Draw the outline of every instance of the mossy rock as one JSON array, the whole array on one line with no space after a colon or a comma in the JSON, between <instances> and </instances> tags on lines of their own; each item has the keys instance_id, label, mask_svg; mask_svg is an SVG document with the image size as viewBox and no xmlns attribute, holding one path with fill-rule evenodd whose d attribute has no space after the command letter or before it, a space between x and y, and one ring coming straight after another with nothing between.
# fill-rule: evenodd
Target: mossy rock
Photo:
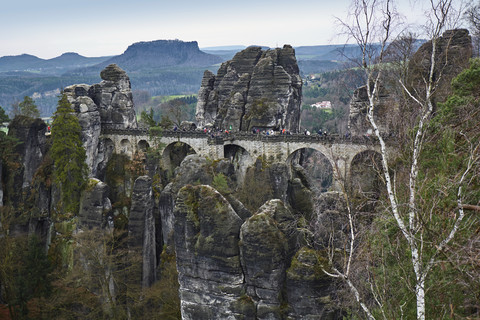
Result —
<instances>
[{"instance_id":1,"label":"mossy rock","mask_svg":"<svg viewBox=\"0 0 480 320\"><path fill-rule=\"evenodd\" d=\"M287 277L292 280L315 281L329 278L322 269L328 270L328 259L319 251L306 247L302 247L295 255L287 272Z\"/></svg>"}]
</instances>

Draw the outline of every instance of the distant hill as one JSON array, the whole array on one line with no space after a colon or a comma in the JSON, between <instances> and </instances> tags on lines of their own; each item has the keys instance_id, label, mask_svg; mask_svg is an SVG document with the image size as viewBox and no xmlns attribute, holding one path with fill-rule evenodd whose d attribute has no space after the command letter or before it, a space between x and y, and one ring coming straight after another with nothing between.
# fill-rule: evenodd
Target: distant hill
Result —
<instances>
[{"instance_id":1,"label":"distant hill","mask_svg":"<svg viewBox=\"0 0 480 320\"><path fill-rule=\"evenodd\" d=\"M177 40L159 40L147 42L140 42L132 44L121 55L105 57L85 57L73 52L65 53L58 57L51 59L42 59L28 54L0 57L0 106L9 109L14 102L21 101L25 95L33 96L41 110L42 115L49 116L56 108L56 96L60 89L72 84L81 83L96 83L101 80L99 76L101 70L109 64L116 63L129 74L133 91L147 91L151 95L194 94L198 92L205 69L216 72L221 62L229 60L238 52L247 47L242 45L230 46L210 47L200 50L196 41L188 42ZM355 45L320 45L295 47L296 55L302 76L330 71L343 69L348 56L355 56L359 54L358 49Z\"/></svg>"},{"instance_id":2,"label":"distant hill","mask_svg":"<svg viewBox=\"0 0 480 320\"><path fill-rule=\"evenodd\" d=\"M140 42L130 45L122 55L115 56L92 67L80 69L70 72L72 74L98 73L105 67L110 64L114 63L129 73L145 70L159 69L173 67L207 67L219 63L223 61L220 57L200 51L197 41L185 42L178 40L156 40L158 41Z\"/></svg>"},{"instance_id":3,"label":"distant hill","mask_svg":"<svg viewBox=\"0 0 480 320\"><path fill-rule=\"evenodd\" d=\"M76 53L70 52L61 55L61 56L50 59L42 59L32 55L24 54L16 56L8 56L0 57L0 72L23 71L54 75L59 75L73 69L95 65L100 63L110 58L109 56L105 57L97 57L91 58L82 56Z\"/></svg>"},{"instance_id":4,"label":"distant hill","mask_svg":"<svg viewBox=\"0 0 480 320\"><path fill-rule=\"evenodd\" d=\"M17 71L24 71L33 68L37 64L45 60L32 55L26 54L15 56L8 56L0 57L0 72Z\"/></svg>"}]
</instances>

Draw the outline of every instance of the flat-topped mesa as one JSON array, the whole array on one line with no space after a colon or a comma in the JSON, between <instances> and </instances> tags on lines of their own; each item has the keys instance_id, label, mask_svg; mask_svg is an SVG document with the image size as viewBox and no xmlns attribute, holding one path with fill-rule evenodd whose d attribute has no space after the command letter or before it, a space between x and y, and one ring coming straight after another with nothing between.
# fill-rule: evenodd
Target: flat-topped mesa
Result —
<instances>
[{"instance_id":1,"label":"flat-topped mesa","mask_svg":"<svg viewBox=\"0 0 480 320\"><path fill-rule=\"evenodd\" d=\"M280 130L284 129L294 132L298 132L301 109L302 81L300 77L294 49L288 44L283 47L265 51L258 47L250 47L236 54L232 60L223 63L219 69L216 76L210 71L205 71L198 97L196 113L197 124L202 127L211 126L239 131L250 131L254 129L269 129Z\"/></svg>"}]
</instances>

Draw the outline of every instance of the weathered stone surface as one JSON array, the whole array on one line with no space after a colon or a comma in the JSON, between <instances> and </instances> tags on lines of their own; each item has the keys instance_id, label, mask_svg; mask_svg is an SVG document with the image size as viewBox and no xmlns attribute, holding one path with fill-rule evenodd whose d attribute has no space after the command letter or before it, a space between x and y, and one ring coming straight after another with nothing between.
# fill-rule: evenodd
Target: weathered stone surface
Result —
<instances>
[{"instance_id":1,"label":"weathered stone surface","mask_svg":"<svg viewBox=\"0 0 480 320\"><path fill-rule=\"evenodd\" d=\"M317 319L337 319L341 316L335 309L333 293L332 279L322 271L322 262L326 264L329 261L323 261L318 252L303 246L295 255L287 272L286 289L289 309L288 314L289 319L308 319L312 320Z\"/></svg>"},{"instance_id":2,"label":"weathered stone surface","mask_svg":"<svg viewBox=\"0 0 480 320\"><path fill-rule=\"evenodd\" d=\"M86 189L82 194L80 202L80 210L78 216L79 227L82 229L101 229L107 226L108 220L107 220L109 212L112 208L111 202L108 197L109 191L107 184L95 178L90 178Z\"/></svg>"},{"instance_id":3,"label":"weathered stone surface","mask_svg":"<svg viewBox=\"0 0 480 320\"><path fill-rule=\"evenodd\" d=\"M446 30L437 40L435 66L433 78L437 82L433 98L434 103L444 101L448 95L451 81L462 70L468 66L469 60L472 56L472 41L467 29ZM399 109L398 100L388 91L382 87L379 94L379 101L374 110L374 117L381 133L386 136L393 135L401 131L403 126L409 127L411 119L415 119L418 108L407 110ZM408 62L408 76L405 83L409 90L422 98L425 94L425 82L430 71L432 47L432 41L428 41L421 46ZM355 91L351 100L348 127L352 136L361 136L374 134L366 116L368 101L366 86L362 86Z\"/></svg>"},{"instance_id":4,"label":"weathered stone surface","mask_svg":"<svg viewBox=\"0 0 480 320\"><path fill-rule=\"evenodd\" d=\"M207 171L202 169L207 165L207 160L204 158L197 155L188 155L182 162L180 166L176 170L175 178L161 192L159 199L159 212L162 226L162 230L158 230L162 235L164 244L165 243L171 244L174 219L173 212L175 205L175 201L178 191L184 186L193 182L197 182L203 184L211 184L212 180L211 176Z\"/></svg>"},{"instance_id":5,"label":"weathered stone surface","mask_svg":"<svg viewBox=\"0 0 480 320\"><path fill-rule=\"evenodd\" d=\"M436 54L434 76L434 80L439 80L438 86L435 91L434 101L439 102L443 102L447 97L450 91L451 80L469 65L469 61L472 56L473 47L472 46L472 40L467 29L446 30L437 40ZM424 79L430 71L430 64L432 48L432 41L428 41L421 46L409 61L409 77L406 82L420 92L425 89Z\"/></svg>"},{"instance_id":6,"label":"weathered stone surface","mask_svg":"<svg viewBox=\"0 0 480 320\"><path fill-rule=\"evenodd\" d=\"M222 64L215 77L211 72L205 72L199 93L196 114L197 121L200 127L213 125L217 127L236 130L249 131L254 128L265 129L285 129L296 133L299 125L302 84L294 50L291 46L286 45L282 48L264 51L259 47L250 47L236 54L233 59Z\"/></svg>"},{"instance_id":7,"label":"weathered stone surface","mask_svg":"<svg viewBox=\"0 0 480 320\"><path fill-rule=\"evenodd\" d=\"M270 185L271 183L273 193L272 196L273 199L279 199L286 203L287 199L288 179L289 181L288 172L288 165L285 163L276 162L269 166L268 171L269 169Z\"/></svg>"},{"instance_id":8,"label":"weathered stone surface","mask_svg":"<svg viewBox=\"0 0 480 320\"><path fill-rule=\"evenodd\" d=\"M137 126L131 89L130 81L125 71L120 68L115 64L111 64L104 69L101 73L103 81L90 87L88 94L99 108L102 124L106 124L113 125L120 128L136 128Z\"/></svg>"},{"instance_id":9,"label":"weathered stone surface","mask_svg":"<svg viewBox=\"0 0 480 320\"><path fill-rule=\"evenodd\" d=\"M95 177L99 177L104 174L103 170L108 160L108 153L111 151L103 149L110 146L98 143L102 126L111 126L121 129L137 127L136 119L130 82L129 78L125 72L115 64L111 64L101 72L102 82L91 86L85 84L73 85L63 89L69 101L74 108L82 128L82 140L87 156L86 162L89 168L90 176ZM100 172L96 171L100 168Z\"/></svg>"},{"instance_id":10,"label":"weathered stone surface","mask_svg":"<svg viewBox=\"0 0 480 320\"><path fill-rule=\"evenodd\" d=\"M314 228L315 232L314 237L319 248L327 248L331 245L341 249L348 237L348 228L347 209L344 197L341 192L327 192L321 194L318 198L316 203L317 215L313 221L315 223Z\"/></svg>"},{"instance_id":11,"label":"weathered stone surface","mask_svg":"<svg viewBox=\"0 0 480 320\"><path fill-rule=\"evenodd\" d=\"M46 151L46 141L45 134L47 127L45 123L40 119L35 119L23 116L16 116L9 125L9 130L8 135L16 138L19 142L15 149L15 151L19 156L18 162L22 165L19 172L21 181L21 185L16 185L14 190L18 191L29 186L32 181L34 174L42 162Z\"/></svg>"},{"instance_id":12,"label":"weathered stone surface","mask_svg":"<svg viewBox=\"0 0 480 320\"><path fill-rule=\"evenodd\" d=\"M313 212L313 205L314 207L313 199L314 195L312 191L305 186L302 182L300 178L295 178L290 180L288 186L288 196L289 202L295 213L304 216L309 221L311 217Z\"/></svg>"},{"instance_id":13,"label":"weathered stone surface","mask_svg":"<svg viewBox=\"0 0 480 320\"><path fill-rule=\"evenodd\" d=\"M241 297L244 279L240 262L240 253L238 245L240 229L242 222L228 202L212 187L204 185L197 186L185 186L179 191L174 212L175 220L174 226L175 230L174 235L177 264L179 276L182 319L233 319L242 315L233 307L238 305L238 301Z\"/></svg>"},{"instance_id":14,"label":"weathered stone surface","mask_svg":"<svg viewBox=\"0 0 480 320\"><path fill-rule=\"evenodd\" d=\"M369 136L373 134L372 128L367 118L368 97L366 85L356 89L350 102L350 110L348 124L348 130L352 136ZM394 134L398 130L397 126L399 113L398 104L394 102L392 98L387 91L382 88L379 95L379 100L377 105L374 110L374 118L379 128L379 131L384 135Z\"/></svg>"},{"instance_id":15,"label":"weathered stone surface","mask_svg":"<svg viewBox=\"0 0 480 320\"><path fill-rule=\"evenodd\" d=\"M297 237L294 217L279 199L275 199L267 202L259 209L257 213L245 221L240 230L240 248L242 265L245 278L247 293L254 301L256 308L256 319L281 319L280 305L286 300L282 295L282 289L285 284L285 273L289 263L289 259L294 251Z\"/></svg>"},{"instance_id":16,"label":"weathered stone surface","mask_svg":"<svg viewBox=\"0 0 480 320\"><path fill-rule=\"evenodd\" d=\"M4 167L5 176L2 178L5 185L3 192L3 201L9 204L14 208L22 208L23 211L28 211L35 215L40 214L44 218L48 215L49 205L49 191L45 188L36 188L34 181L35 174L42 165L47 149L45 133L47 128L46 124L40 119L34 119L22 116L16 116L9 125L9 130L8 135L19 140L15 148L15 153L19 156L16 160L18 167L9 167L6 171ZM37 229L36 225L29 227L26 223L23 227L25 232L30 232L29 230ZM35 224L39 221L34 221L31 218L29 222ZM43 230L39 233L44 234L46 230Z\"/></svg>"},{"instance_id":17,"label":"weathered stone surface","mask_svg":"<svg viewBox=\"0 0 480 320\"><path fill-rule=\"evenodd\" d=\"M96 162L97 162L99 138L101 130L101 120L97 105L93 101L88 95L89 85L81 84L79 85L73 85L64 89L64 92L75 111L82 129L81 134L82 142L86 152L86 163L89 169L89 176L96 176Z\"/></svg>"},{"instance_id":18,"label":"weathered stone surface","mask_svg":"<svg viewBox=\"0 0 480 320\"><path fill-rule=\"evenodd\" d=\"M143 287L151 286L155 282L156 268L155 220L153 214L154 203L153 201L152 180L147 176L142 176L136 179L133 187L130 214L128 223L129 241L129 246L130 250L142 253L142 273L139 282L141 282Z\"/></svg>"},{"instance_id":19,"label":"weathered stone surface","mask_svg":"<svg viewBox=\"0 0 480 320\"><path fill-rule=\"evenodd\" d=\"M162 229L160 234L162 234L164 243L171 244L173 227L173 211L176 197L178 192L183 186L194 183L199 184L211 185L215 174L221 173L226 176L234 176L233 166L229 161L223 160L217 161L213 164L205 158L195 154L192 154L185 157L178 168L175 169L175 177L162 191L159 198L159 211L162 224Z\"/></svg>"}]
</instances>

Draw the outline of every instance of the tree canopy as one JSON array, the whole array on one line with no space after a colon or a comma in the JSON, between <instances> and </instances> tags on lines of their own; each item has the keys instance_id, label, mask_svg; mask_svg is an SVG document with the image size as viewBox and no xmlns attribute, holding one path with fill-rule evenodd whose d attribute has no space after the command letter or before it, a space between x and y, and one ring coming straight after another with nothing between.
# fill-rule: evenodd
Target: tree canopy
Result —
<instances>
[{"instance_id":1,"label":"tree canopy","mask_svg":"<svg viewBox=\"0 0 480 320\"><path fill-rule=\"evenodd\" d=\"M54 120L52 124L52 140L51 155L54 162L54 179L59 184L61 191L61 198L64 212L76 213L78 210L80 194L84 187L88 175L87 166L85 162L86 158L85 150L82 145L81 136L81 127L72 107L68 101L66 95L63 94L58 101L58 106L54 116Z\"/></svg>"},{"instance_id":2,"label":"tree canopy","mask_svg":"<svg viewBox=\"0 0 480 320\"><path fill-rule=\"evenodd\" d=\"M0 123L5 122L9 122L10 120L10 119L3 108L0 105Z\"/></svg>"},{"instance_id":3,"label":"tree canopy","mask_svg":"<svg viewBox=\"0 0 480 320\"><path fill-rule=\"evenodd\" d=\"M40 113L37 106L32 98L28 96L25 96L23 101L17 104L13 104L13 111L15 115L22 115L33 118L37 118L40 117Z\"/></svg>"}]
</instances>

